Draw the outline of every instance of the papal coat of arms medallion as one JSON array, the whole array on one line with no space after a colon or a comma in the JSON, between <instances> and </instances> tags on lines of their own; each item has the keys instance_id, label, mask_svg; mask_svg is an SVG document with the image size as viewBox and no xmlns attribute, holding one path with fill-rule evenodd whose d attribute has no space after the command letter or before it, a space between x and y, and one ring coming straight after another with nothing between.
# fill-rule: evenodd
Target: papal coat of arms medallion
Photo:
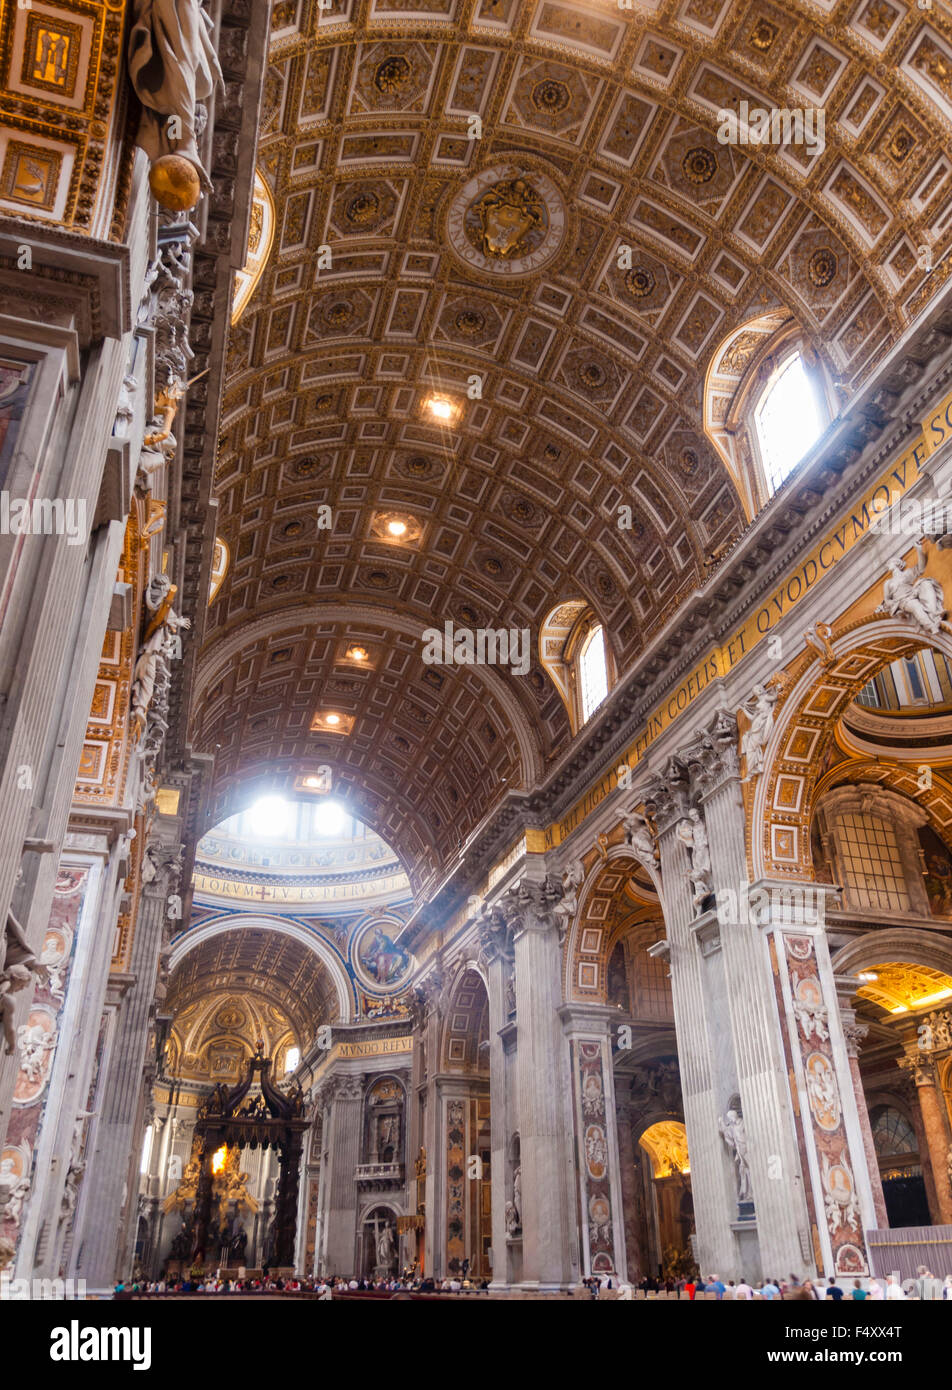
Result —
<instances>
[{"instance_id":1,"label":"papal coat of arms medallion","mask_svg":"<svg viewBox=\"0 0 952 1390\"><path fill-rule=\"evenodd\" d=\"M539 170L514 163L500 163L482 170L453 197L446 216L446 235L452 250L468 267L499 276L512 277L533 274L548 266L566 245L569 221L565 200L552 179Z\"/></svg>"}]
</instances>

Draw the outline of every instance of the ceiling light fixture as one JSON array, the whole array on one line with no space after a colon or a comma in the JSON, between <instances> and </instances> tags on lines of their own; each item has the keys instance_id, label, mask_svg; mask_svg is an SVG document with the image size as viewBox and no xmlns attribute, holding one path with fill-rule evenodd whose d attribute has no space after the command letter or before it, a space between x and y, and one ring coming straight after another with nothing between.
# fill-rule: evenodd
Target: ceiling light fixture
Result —
<instances>
[{"instance_id":1,"label":"ceiling light fixture","mask_svg":"<svg viewBox=\"0 0 952 1390\"><path fill-rule=\"evenodd\" d=\"M340 724L341 718L339 714L331 713L325 716L326 723L333 726Z\"/></svg>"},{"instance_id":2,"label":"ceiling light fixture","mask_svg":"<svg viewBox=\"0 0 952 1390\"><path fill-rule=\"evenodd\" d=\"M387 529L390 535L397 537L401 537L406 534L408 528L406 522L397 520L392 520L387 525Z\"/></svg>"},{"instance_id":3,"label":"ceiling light fixture","mask_svg":"<svg viewBox=\"0 0 952 1390\"><path fill-rule=\"evenodd\" d=\"M363 662L367 660L369 655L366 649L360 646L355 646L348 649L346 654L349 659L359 662Z\"/></svg>"},{"instance_id":4,"label":"ceiling light fixture","mask_svg":"<svg viewBox=\"0 0 952 1390\"><path fill-rule=\"evenodd\" d=\"M442 396L435 395L428 398L425 403L426 408L433 417L442 422L452 421L458 412L452 401Z\"/></svg>"}]
</instances>

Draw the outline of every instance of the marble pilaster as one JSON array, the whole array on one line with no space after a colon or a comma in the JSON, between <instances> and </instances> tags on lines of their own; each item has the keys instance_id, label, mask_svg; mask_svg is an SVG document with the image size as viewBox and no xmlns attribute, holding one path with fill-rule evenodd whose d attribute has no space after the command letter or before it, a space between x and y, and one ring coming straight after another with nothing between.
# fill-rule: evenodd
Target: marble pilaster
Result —
<instances>
[{"instance_id":1,"label":"marble pilaster","mask_svg":"<svg viewBox=\"0 0 952 1390\"><path fill-rule=\"evenodd\" d=\"M505 895L503 909L513 929L517 1031L516 1076L522 1188L522 1286L557 1290L572 1282L574 1275L571 1253L576 1245L574 1215L569 1176L572 1170L567 1048L558 1019L562 993L559 919L553 910L559 892L550 883L525 880Z\"/></svg>"},{"instance_id":2,"label":"marble pilaster","mask_svg":"<svg viewBox=\"0 0 952 1390\"><path fill-rule=\"evenodd\" d=\"M323 1098L326 1106L324 1126L326 1153L326 1164L323 1175L325 1187L323 1210L324 1242L323 1273L348 1277L356 1271L357 1250L355 1169L360 1160L363 1110L363 1085L360 1076L335 1077L327 1082Z\"/></svg>"}]
</instances>

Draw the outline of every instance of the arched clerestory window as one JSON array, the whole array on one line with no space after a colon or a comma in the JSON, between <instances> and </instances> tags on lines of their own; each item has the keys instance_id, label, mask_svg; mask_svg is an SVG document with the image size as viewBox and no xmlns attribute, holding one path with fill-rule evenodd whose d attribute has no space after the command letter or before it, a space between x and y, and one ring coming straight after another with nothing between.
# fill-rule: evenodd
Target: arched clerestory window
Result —
<instances>
[{"instance_id":1,"label":"arched clerestory window","mask_svg":"<svg viewBox=\"0 0 952 1390\"><path fill-rule=\"evenodd\" d=\"M540 655L542 664L555 684L567 710L574 734L597 713L613 686L616 678L614 659L606 630L591 607L583 600L572 600L559 605L547 615L540 632Z\"/></svg>"},{"instance_id":2,"label":"arched clerestory window","mask_svg":"<svg viewBox=\"0 0 952 1390\"><path fill-rule=\"evenodd\" d=\"M823 435L837 410L830 374L794 316L784 306L777 306L736 328L715 348L706 376L704 394L705 432L722 458L736 486L749 519L753 518L804 460Z\"/></svg>"},{"instance_id":3,"label":"arched clerestory window","mask_svg":"<svg viewBox=\"0 0 952 1390\"><path fill-rule=\"evenodd\" d=\"M767 494L772 495L796 468L823 433L829 421L829 415L815 379L808 371L801 352L796 349L786 355L772 371L753 410L757 453Z\"/></svg>"}]
</instances>

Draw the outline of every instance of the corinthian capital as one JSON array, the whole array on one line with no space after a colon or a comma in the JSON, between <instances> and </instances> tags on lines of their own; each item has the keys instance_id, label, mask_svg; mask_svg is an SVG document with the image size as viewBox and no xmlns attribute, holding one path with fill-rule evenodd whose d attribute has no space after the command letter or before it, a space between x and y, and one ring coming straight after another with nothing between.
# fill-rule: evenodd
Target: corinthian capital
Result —
<instances>
[{"instance_id":1,"label":"corinthian capital","mask_svg":"<svg viewBox=\"0 0 952 1390\"><path fill-rule=\"evenodd\" d=\"M691 791L694 796L700 796L716 787L729 777L739 776L738 735L736 716L726 711L718 711L704 728L697 731L689 744L681 751L681 759L688 768L691 781Z\"/></svg>"},{"instance_id":2,"label":"corinthian capital","mask_svg":"<svg viewBox=\"0 0 952 1390\"><path fill-rule=\"evenodd\" d=\"M505 894L500 906L510 928L514 934L523 931L557 931L563 923L556 909L563 895L562 884L550 876L541 881L523 879Z\"/></svg>"},{"instance_id":3,"label":"corinthian capital","mask_svg":"<svg viewBox=\"0 0 952 1390\"><path fill-rule=\"evenodd\" d=\"M911 1077L917 1087L934 1086L936 1082L935 1068L930 1058L917 1051L913 1051L898 1059L897 1065Z\"/></svg>"},{"instance_id":4,"label":"corinthian capital","mask_svg":"<svg viewBox=\"0 0 952 1390\"><path fill-rule=\"evenodd\" d=\"M661 772L652 776L639 792L639 799L643 801L647 814L655 823L660 833L666 830L686 816L691 804L689 768L677 757L670 757Z\"/></svg>"},{"instance_id":5,"label":"corinthian capital","mask_svg":"<svg viewBox=\"0 0 952 1390\"><path fill-rule=\"evenodd\" d=\"M511 960L513 953L512 927L505 912L498 906L483 908L479 923L479 937L482 954L487 962L497 959Z\"/></svg>"},{"instance_id":6,"label":"corinthian capital","mask_svg":"<svg viewBox=\"0 0 952 1390\"><path fill-rule=\"evenodd\" d=\"M324 1104L335 1100L352 1101L360 1101L363 1096L363 1085L360 1076L339 1076L329 1078L320 1089L320 1098Z\"/></svg>"}]
</instances>

